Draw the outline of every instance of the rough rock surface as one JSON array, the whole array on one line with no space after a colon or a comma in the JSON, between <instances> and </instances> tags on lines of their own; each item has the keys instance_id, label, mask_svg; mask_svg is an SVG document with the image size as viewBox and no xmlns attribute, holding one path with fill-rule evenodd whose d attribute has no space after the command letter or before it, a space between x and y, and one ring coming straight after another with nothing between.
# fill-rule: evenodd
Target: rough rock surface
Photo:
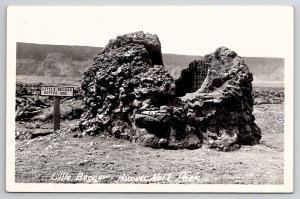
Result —
<instances>
[{"instance_id":1,"label":"rough rock surface","mask_svg":"<svg viewBox=\"0 0 300 199\"><path fill-rule=\"evenodd\" d=\"M49 107L50 105L49 99L35 96L17 96L16 99L15 113L15 117L16 121L20 121L23 120L23 121L30 120L35 116L42 112L43 109Z\"/></svg>"},{"instance_id":2,"label":"rough rock surface","mask_svg":"<svg viewBox=\"0 0 300 199\"><path fill-rule=\"evenodd\" d=\"M186 92L194 92L181 97L183 104L188 104L187 113L187 121L191 119L190 125L197 129L197 132L202 132L203 143L215 147L225 150L228 150L236 144L247 144L252 145L258 143L261 137L261 131L254 122L255 118L252 114L253 110L252 83L252 75L249 71L243 60L234 52L225 47L220 47L214 53L204 56L201 60L192 62L187 70L181 73L192 73L194 77L191 85L191 89ZM181 77L176 83L176 85L184 83Z\"/></svg>"},{"instance_id":3,"label":"rough rock surface","mask_svg":"<svg viewBox=\"0 0 300 199\"><path fill-rule=\"evenodd\" d=\"M256 90L253 90L252 94L254 98L254 104L258 104L256 105L263 104L280 104L284 103L284 89L280 88L272 88L266 87L268 88L256 88Z\"/></svg>"},{"instance_id":4,"label":"rough rock surface","mask_svg":"<svg viewBox=\"0 0 300 199\"><path fill-rule=\"evenodd\" d=\"M36 83L32 84L16 82L16 90L15 113L15 121L30 121L39 120L44 122L47 120L52 119L53 115L53 106L52 101L53 103L53 97L49 96L40 96L40 90L41 86L45 86L41 83ZM61 108L61 119L78 119L83 111L82 104L82 96L81 89L75 86L74 91L74 97L65 97L61 98L62 107Z\"/></svg>"},{"instance_id":5,"label":"rough rock surface","mask_svg":"<svg viewBox=\"0 0 300 199\"><path fill-rule=\"evenodd\" d=\"M86 110L82 117L80 128L89 134L97 134L105 131L118 137L122 136L131 137L134 133L131 127L135 125L132 120L132 116L137 109L149 107L151 105L159 106L167 101L175 94L174 90L175 86L173 78L167 72L162 64L160 41L156 35L146 34L142 32L137 32L131 34L120 36L110 42L97 57L93 65L88 71L84 73L84 78L82 84L82 88L84 92L84 102L86 106Z\"/></svg>"},{"instance_id":6,"label":"rough rock surface","mask_svg":"<svg viewBox=\"0 0 300 199\"><path fill-rule=\"evenodd\" d=\"M205 56L200 60L193 61L188 68L182 71L181 76L176 82L167 72L163 65L160 42L157 36L141 32L136 32L120 36L110 42L96 58L94 63L84 74L82 85L84 94L85 112L82 116L79 127L84 133L92 135L99 134L106 134L138 141L142 145L157 148L168 148L173 149L184 148L193 149L200 148L204 144L212 148L217 148L225 151L238 149L241 144L253 145L259 143L261 132L254 122L252 88L252 76L244 62L236 53L224 47L219 48L213 53Z\"/></svg>"}]
</instances>

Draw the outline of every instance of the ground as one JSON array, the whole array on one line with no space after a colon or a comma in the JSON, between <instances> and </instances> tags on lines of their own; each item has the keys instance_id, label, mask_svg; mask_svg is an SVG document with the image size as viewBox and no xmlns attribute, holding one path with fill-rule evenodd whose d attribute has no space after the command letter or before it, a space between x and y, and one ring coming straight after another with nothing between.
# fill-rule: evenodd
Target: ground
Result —
<instances>
[{"instance_id":1,"label":"ground","mask_svg":"<svg viewBox=\"0 0 300 199\"><path fill-rule=\"evenodd\" d=\"M154 149L140 146L136 143L131 143L127 140L123 140L99 136L97 137L85 136L81 138L73 138L73 133L58 133L40 137L29 140L16 140L16 163L15 174L16 182L29 183L139 183L186 183L209 184L283 184L284 170L284 108L282 104L266 104L254 106L254 113L257 125L261 128L263 134L260 145L250 146L242 146L239 150L232 152L223 152L212 149L202 148L195 150L176 150ZM75 121L63 121L63 127L71 126Z\"/></svg>"}]
</instances>

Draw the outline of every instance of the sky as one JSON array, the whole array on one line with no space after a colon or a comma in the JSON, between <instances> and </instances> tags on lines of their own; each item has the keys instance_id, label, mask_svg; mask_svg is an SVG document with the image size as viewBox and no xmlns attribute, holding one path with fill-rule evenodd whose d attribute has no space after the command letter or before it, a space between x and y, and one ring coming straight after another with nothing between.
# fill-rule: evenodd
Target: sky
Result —
<instances>
[{"instance_id":1,"label":"sky","mask_svg":"<svg viewBox=\"0 0 300 199\"><path fill-rule=\"evenodd\" d=\"M21 42L49 44L74 45L94 46L103 47L107 44L110 39L114 38L118 35L142 30L143 31L159 35L162 46L162 53L168 53L194 55L204 55L212 52L217 48L224 45L242 56L255 57L284 57L286 48L290 48L292 37L293 24L292 17L292 7L266 6L257 7L253 6L218 6L162 6L158 7L154 6L135 7L125 6L119 7L113 6L109 7L105 6L75 7L50 7L28 6L26 7L10 7L8 10L9 26L14 26L15 32L10 34L14 34L16 41Z\"/></svg>"}]
</instances>

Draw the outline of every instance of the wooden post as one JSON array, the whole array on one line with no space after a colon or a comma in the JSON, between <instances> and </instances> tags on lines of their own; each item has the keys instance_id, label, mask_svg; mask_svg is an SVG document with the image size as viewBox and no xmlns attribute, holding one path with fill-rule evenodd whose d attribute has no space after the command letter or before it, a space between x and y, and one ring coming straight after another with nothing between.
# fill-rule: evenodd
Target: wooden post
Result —
<instances>
[{"instance_id":1,"label":"wooden post","mask_svg":"<svg viewBox=\"0 0 300 199\"><path fill-rule=\"evenodd\" d=\"M60 96L54 96L54 111L53 116L54 128L54 132L60 129Z\"/></svg>"},{"instance_id":2,"label":"wooden post","mask_svg":"<svg viewBox=\"0 0 300 199\"><path fill-rule=\"evenodd\" d=\"M66 87L48 86L41 86L40 91L40 95L43 96L53 96L54 98L54 103L53 118L54 128L54 132L60 129L60 97L70 97L74 96L74 87Z\"/></svg>"}]
</instances>

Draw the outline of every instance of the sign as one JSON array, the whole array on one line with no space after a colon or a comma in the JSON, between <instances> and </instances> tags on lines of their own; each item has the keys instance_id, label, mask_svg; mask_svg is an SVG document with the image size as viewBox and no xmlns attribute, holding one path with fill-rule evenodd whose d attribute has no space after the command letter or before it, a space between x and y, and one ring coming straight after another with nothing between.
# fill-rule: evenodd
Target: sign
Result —
<instances>
[{"instance_id":1,"label":"sign","mask_svg":"<svg viewBox=\"0 0 300 199\"><path fill-rule=\"evenodd\" d=\"M60 97L62 97L73 96L74 90L74 88L72 87L64 87L46 86L42 86L41 89L41 95L44 96L54 96L54 104L53 102L54 108L53 118L54 128L54 132L60 129Z\"/></svg>"},{"instance_id":2,"label":"sign","mask_svg":"<svg viewBox=\"0 0 300 199\"><path fill-rule=\"evenodd\" d=\"M72 87L64 87L48 86L42 86L41 89L41 95L44 96L63 96L61 97L73 96L74 90L74 88Z\"/></svg>"}]
</instances>

